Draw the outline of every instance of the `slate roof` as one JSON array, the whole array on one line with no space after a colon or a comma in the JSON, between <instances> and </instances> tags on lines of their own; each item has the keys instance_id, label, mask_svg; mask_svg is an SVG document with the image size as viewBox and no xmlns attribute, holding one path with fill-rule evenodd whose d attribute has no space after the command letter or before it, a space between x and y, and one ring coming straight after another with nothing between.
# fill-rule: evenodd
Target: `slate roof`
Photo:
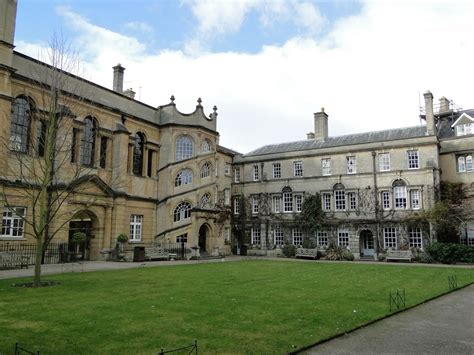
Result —
<instances>
[{"instance_id":1,"label":"slate roof","mask_svg":"<svg viewBox=\"0 0 474 355\"><path fill-rule=\"evenodd\" d=\"M328 137L325 141L307 140L268 145L262 147L243 155L243 158L260 155L308 150L360 144L386 141L401 140L426 136L427 135L426 126L415 126L413 127L401 128L379 131L367 132L347 135L334 137Z\"/></svg>"},{"instance_id":2,"label":"slate roof","mask_svg":"<svg viewBox=\"0 0 474 355\"><path fill-rule=\"evenodd\" d=\"M474 117L474 109L467 109L469 110L465 110L454 113L452 116L447 119L442 119L438 124L438 137L441 139L450 138L455 136L455 134L454 129L450 126L464 113L465 113L471 117Z\"/></svg>"}]
</instances>

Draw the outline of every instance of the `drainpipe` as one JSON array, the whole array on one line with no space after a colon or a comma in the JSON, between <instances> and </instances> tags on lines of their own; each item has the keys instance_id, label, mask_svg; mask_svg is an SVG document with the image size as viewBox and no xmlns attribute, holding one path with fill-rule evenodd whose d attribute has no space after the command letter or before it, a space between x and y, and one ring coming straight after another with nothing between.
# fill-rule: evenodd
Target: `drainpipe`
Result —
<instances>
[{"instance_id":1,"label":"drainpipe","mask_svg":"<svg viewBox=\"0 0 474 355\"><path fill-rule=\"evenodd\" d=\"M374 196L374 201L375 205L374 212L376 224L376 236L377 244L376 242L377 248L377 255L379 251L379 215L378 194L377 178L376 171L376 152L372 150L372 164L373 172Z\"/></svg>"}]
</instances>

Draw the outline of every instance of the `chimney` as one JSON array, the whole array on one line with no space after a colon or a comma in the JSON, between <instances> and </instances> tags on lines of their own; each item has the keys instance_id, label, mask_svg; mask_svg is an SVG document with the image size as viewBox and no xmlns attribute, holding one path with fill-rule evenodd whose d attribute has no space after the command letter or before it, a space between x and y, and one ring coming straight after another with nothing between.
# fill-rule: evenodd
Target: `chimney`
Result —
<instances>
[{"instance_id":1,"label":"chimney","mask_svg":"<svg viewBox=\"0 0 474 355\"><path fill-rule=\"evenodd\" d=\"M128 89L123 92L124 95L133 99L135 99L136 92L131 88Z\"/></svg>"},{"instance_id":2,"label":"chimney","mask_svg":"<svg viewBox=\"0 0 474 355\"><path fill-rule=\"evenodd\" d=\"M433 106L433 96L431 92L427 90L424 94L425 106L425 116L427 128L427 133L430 135L436 135L437 133L434 115Z\"/></svg>"},{"instance_id":3,"label":"chimney","mask_svg":"<svg viewBox=\"0 0 474 355\"><path fill-rule=\"evenodd\" d=\"M123 94L123 84L124 72L125 68L121 66L121 64L120 63L113 67L113 91Z\"/></svg>"},{"instance_id":4,"label":"chimney","mask_svg":"<svg viewBox=\"0 0 474 355\"><path fill-rule=\"evenodd\" d=\"M14 43L15 26L16 22L17 4L17 0L0 0L0 14L2 14L0 17L0 43L3 42L9 45L13 45Z\"/></svg>"},{"instance_id":5,"label":"chimney","mask_svg":"<svg viewBox=\"0 0 474 355\"><path fill-rule=\"evenodd\" d=\"M439 113L445 113L450 111L450 100L449 100L444 96L439 99Z\"/></svg>"},{"instance_id":6,"label":"chimney","mask_svg":"<svg viewBox=\"0 0 474 355\"><path fill-rule=\"evenodd\" d=\"M328 135L328 115L324 112L324 108L322 107L320 112L314 113L314 138L315 140L324 141L327 139Z\"/></svg>"},{"instance_id":7,"label":"chimney","mask_svg":"<svg viewBox=\"0 0 474 355\"><path fill-rule=\"evenodd\" d=\"M312 132L308 133L307 134L307 139L310 140L314 140L315 138L315 134Z\"/></svg>"}]
</instances>

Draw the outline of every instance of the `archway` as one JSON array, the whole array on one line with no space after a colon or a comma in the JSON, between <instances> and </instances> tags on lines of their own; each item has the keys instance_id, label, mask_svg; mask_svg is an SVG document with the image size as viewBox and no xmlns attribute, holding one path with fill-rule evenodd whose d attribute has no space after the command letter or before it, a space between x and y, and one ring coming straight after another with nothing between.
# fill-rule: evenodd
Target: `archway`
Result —
<instances>
[{"instance_id":1,"label":"archway","mask_svg":"<svg viewBox=\"0 0 474 355\"><path fill-rule=\"evenodd\" d=\"M371 230L365 229L360 232L359 237L360 235L360 249L361 255L366 256L371 256L373 257L375 253L375 246L373 234Z\"/></svg>"},{"instance_id":2,"label":"archway","mask_svg":"<svg viewBox=\"0 0 474 355\"><path fill-rule=\"evenodd\" d=\"M91 252L91 241L95 236L95 230L97 230L98 226L97 218L93 212L84 210L75 214L73 218L70 220L69 225L68 250L72 260L89 260ZM78 243L74 242L73 235L78 232L84 233L86 236L86 240Z\"/></svg>"},{"instance_id":3,"label":"archway","mask_svg":"<svg viewBox=\"0 0 474 355\"><path fill-rule=\"evenodd\" d=\"M200 228L199 231L199 240L198 244L200 249L200 253L204 253L207 252L206 247L207 239L209 235L209 228L207 224L203 224Z\"/></svg>"}]
</instances>

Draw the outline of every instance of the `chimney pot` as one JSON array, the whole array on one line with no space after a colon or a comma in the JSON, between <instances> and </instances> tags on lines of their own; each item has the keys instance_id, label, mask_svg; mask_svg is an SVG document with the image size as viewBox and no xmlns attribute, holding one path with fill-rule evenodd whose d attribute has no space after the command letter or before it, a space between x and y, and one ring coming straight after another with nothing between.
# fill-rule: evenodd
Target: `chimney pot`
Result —
<instances>
[{"instance_id":1,"label":"chimney pot","mask_svg":"<svg viewBox=\"0 0 474 355\"><path fill-rule=\"evenodd\" d=\"M314 140L315 138L315 134L313 132L309 132L308 134L307 132L307 139L310 140Z\"/></svg>"}]
</instances>

